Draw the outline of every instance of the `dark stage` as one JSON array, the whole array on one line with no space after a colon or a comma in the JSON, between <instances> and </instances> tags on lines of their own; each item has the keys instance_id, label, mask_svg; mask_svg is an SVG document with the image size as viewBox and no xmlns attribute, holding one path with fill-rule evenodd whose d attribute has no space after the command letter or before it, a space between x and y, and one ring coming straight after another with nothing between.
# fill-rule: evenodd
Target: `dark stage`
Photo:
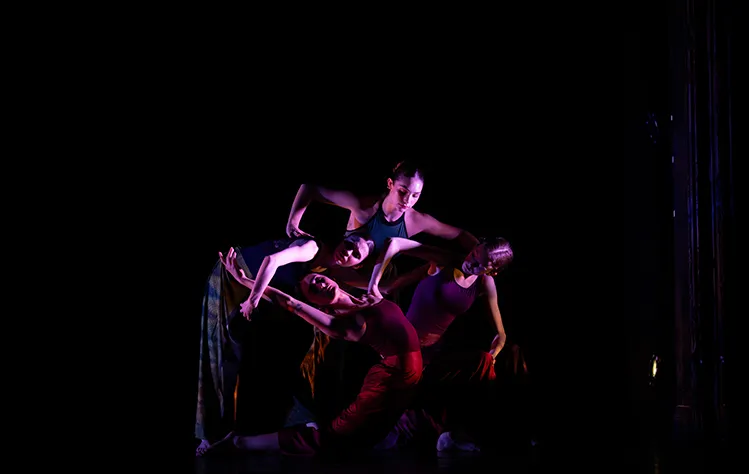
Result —
<instances>
[{"instance_id":1,"label":"dark stage","mask_svg":"<svg viewBox=\"0 0 749 474\"><path fill-rule=\"evenodd\" d=\"M183 301L192 325L188 358L179 363L188 375L197 368L200 308L204 285L220 250L283 237L289 210L300 183L310 182L364 192L381 192L388 169L401 159L416 158L429 164L423 194L415 208L479 236L499 235L511 241L516 257L510 268L496 278L500 307L509 338L524 350L531 379L532 433L528 442L471 455L392 453L342 461L286 459L273 455L233 455L195 460L197 473L250 472L475 472L490 467L500 472L545 472L561 466L600 472L722 472L728 457L728 379L723 366L733 342L725 327L738 310L732 263L736 255L735 186L730 157L745 147L713 132L733 127L726 104L733 103L730 114L745 114L728 94L729 60L737 51L726 52L731 29L727 2L714 18L706 14L715 0L633 7L626 14L630 26L588 25L583 37L563 35L566 28L555 26L555 47L535 46L535 55L514 48L491 61L503 66L501 73L462 56L464 76L477 75L475 83L459 80L460 95L447 81L412 83L391 94L392 84L358 91L354 80L326 84L326 98L287 79L268 90L278 101L265 97L253 123L237 122L222 104L233 98L220 90L191 110L202 133L178 134L201 161L181 164L180 188L186 191L173 202L183 215L181 230L191 250L179 264ZM314 235L334 238L345 230L347 212L314 202L305 215L301 228ZM180 404L185 409L179 431L192 455L196 443L192 440L197 372ZM716 273L707 271L711 261L719 262L720 291L710 289ZM688 96L687 90L705 91L720 82L710 99ZM702 257L693 260L695 231L703 238ZM706 248L720 249L718 257L708 256ZM653 357L658 356L657 374L653 375ZM705 212L695 215L695 203ZM693 306L696 294L703 305Z\"/></svg>"}]
</instances>

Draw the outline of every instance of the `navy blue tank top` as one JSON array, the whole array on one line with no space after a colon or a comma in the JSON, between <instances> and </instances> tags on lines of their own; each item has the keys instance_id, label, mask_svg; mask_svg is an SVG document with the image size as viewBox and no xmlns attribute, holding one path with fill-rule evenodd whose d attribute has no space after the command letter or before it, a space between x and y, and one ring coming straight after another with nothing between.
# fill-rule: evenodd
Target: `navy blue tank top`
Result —
<instances>
[{"instance_id":1,"label":"navy blue tank top","mask_svg":"<svg viewBox=\"0 0 749 474\"><path fill-rule=\"evenodd\" d=\"M382 207L382 201L377 210L373 216L364 224L356 229L352 230L347 230L344 235L347 236L352 233L364 231L367 232L374 242L375 247L374 251L376 255L381 251L387 238L394 237L399 237L408 238L408 235L405 222L405 211L397 221L390 222L386 220Z\"/></svg>"},{"instance_id":2,"label":"navy blue tank top","mask_svg":"<svg viewBox=\"0 0 749 474\"><path fill-rule=\"evenodd\" d=\"M287 248L294 242L301 239L293 238L266 241L255 245L241 248L241 254L251 274L247 276L254 279L264 258L269 255L276 253ZM293 262L282 266L277 269L270 283L270 285L286 293L292 294L301 279L309 272L310 268L309 262ZM322 245L318 242L318 246Z\"/></svg>"}]
</instances>

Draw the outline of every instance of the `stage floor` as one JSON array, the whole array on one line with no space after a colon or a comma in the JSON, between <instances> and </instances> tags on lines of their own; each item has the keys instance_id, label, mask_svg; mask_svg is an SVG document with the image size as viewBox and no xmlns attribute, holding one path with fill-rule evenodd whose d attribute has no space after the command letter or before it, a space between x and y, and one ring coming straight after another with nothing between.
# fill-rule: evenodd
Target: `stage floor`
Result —
<instances>
[{"instance_id":1,"label":"stage floor","mask_svg":"<svg viewBox=\"0 0 749 474\"><path fill-rule=\"evenodd\" d=\"M576 472L677 474L708 473L715 474L732 472L731 461L724 448L707 449L693 446L660 450L644 448L635 450L587 451L584 445L572 450L568 446L563 450L556 450L539 444L526 450L517 450L512 453L420 453L404 451L392 451L372 453L358 459L332 460L284 457L276 454L253 453L225 454L195 459L195 474L236 474L270 472L305 473L309 472L352 474L370 473L387 474L452 473L458 474L477 472L490 474L541 473L572 469Z\"/></svg>"}]
</instances>

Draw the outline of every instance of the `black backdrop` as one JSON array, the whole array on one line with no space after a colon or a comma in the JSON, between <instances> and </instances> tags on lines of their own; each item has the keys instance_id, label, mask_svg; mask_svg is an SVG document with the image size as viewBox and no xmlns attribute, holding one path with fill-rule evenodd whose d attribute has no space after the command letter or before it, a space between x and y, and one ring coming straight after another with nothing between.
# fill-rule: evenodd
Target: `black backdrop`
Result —
<instances>
[{"instance_id":1,"label":"black backdrop","mask_svg":"<svg viewBox=\"0 0 749 474\"><path fill-rule=\"evenodd\" d=\"M428 160L432 170L417 208L478 235L499 234L511 240L517 256L513 268L500 278L501 307L513 339L524 345L534 374L546 440L579 449L592 443L622 446L640 442L636 401L647 388L648 361L662 303L656 295L670 277L660 256L669 249L661 218L668 218L670 185L668 176L654 156L645 121L649 110L663 109L666 45L657 23L633 6L629 25L583 24L574 28L549 21L525 22L526 34L510 36L496 48L448 48L412 59L392 43L383 47L399 53L387 58L338 43L313 56L304 44L289 48L290 56L271 54L262 58L263 69L249 74L217 49L195 48L195 62L172 87L184 92L181 100L168 102L170 143L161 151L173 157L166 178L169 182L163 222L173 231L163 249L179 248L179 257L165 267L178 278L179 307L192 332L179 339L178 373L186 375L167 405L182 407L178 431L191 440L195 397L200 303L204 283L219 250L283 235L289 207L300 182L315 181L355 188L381 189L387 169L400 159L414 157ZM345 212L325 206L312 206L302 225L312 232L327 231L323 218L344 229Z\"/></svg>"}]
</instances>

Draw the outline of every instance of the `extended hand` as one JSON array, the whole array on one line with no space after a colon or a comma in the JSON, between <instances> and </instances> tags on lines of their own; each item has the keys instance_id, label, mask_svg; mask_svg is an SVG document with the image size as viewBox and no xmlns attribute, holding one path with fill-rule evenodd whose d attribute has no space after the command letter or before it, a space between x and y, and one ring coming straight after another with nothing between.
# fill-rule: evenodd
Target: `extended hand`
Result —
<instances>
[{"instance_id":1,"label":"extended hand","mask_svg":"<svg viewBox=\"0 0 749 474\"><path fill-rule=\"evenodd\" d=\"M249 298L240 304L240 311L245 318L249 321L251 320L251 315L254 310L257 306L257 303L253 303L251 299Z\"/></svg>"},{"instance_id":2,"label":"extended hand","mask_svg":"<svg viewBox=\"0 0 749 474\"><path fill-rule=\"evenodd\" d=\"M502 335L497 334L492 342L491 346L490 353L495 361L496 358L501 351L504 346L506 341L506 337Z\"/></svg>"},{"instance_id":3,"label":"extended hand","mask_svg":"<svg viewBox=\"0 0 749 474\"><path fill-rule=\"evenodd\" d=\"M296 224L288 223L286 227L286 233L288 237L292 238L296 238L305 237L314 238L313 236L301 230Z\"/></svg>"},{"instance_id":4,"label":"extended hand","mask_svg":"<svg viewBox=\"0 0 749 474\"><path fill-rule=\"evenodd\" d=\"M232 246L227 254L225 258L221 251L219 254L219 258L223 265L230 274L239 282L241 278L239 266L237 264L237 254L234 248Z\"/></svg>"},{"instance_id":5,"label":"extended hand","mask_svg":"<svg viewBox=\"0 0 749 474\"><path fill-rule=\"evenodd\" d=\"M378 303L383 300L383 296L378 292L377 294L369 293L363 296L363 301L368 305L373 305Z\"/></svg>"},{"instance_id":6,"label":"extended hand","mask_svg":"<svg viewBox=\"0 0 749 474\"><path fill-rule=\"evenodd\" d=\"M368 292L366 296L366 297L370 297L373 298L378 301L383 299L384 298L378 286L373 286Z\"/></svg>"}]
</instances>

